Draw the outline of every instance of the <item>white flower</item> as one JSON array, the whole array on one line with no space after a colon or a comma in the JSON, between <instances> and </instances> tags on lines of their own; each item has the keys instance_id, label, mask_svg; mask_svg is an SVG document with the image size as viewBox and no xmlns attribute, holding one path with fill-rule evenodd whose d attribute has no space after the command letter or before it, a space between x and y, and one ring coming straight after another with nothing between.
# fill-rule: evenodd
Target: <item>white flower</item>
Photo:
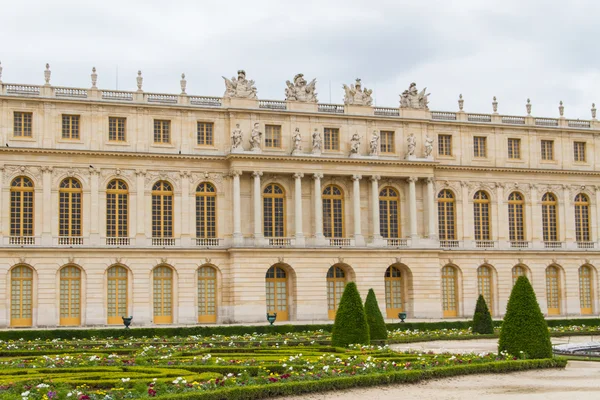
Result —
<instances>
[{"instance_id":1,"label":"white flower","mask_svg":"<svg viewBox=\"0 0 600 400\"><path fill-rule=\"evenodd\" d=\"M323 367L323 369L326 373L327 372L329 368L330 367L326 365L326 366Z\"/></svg>"},{"instance_id":2,"label":"white flower","mask_svg":"<svg viewBox=\"0 0 600 400\"><path fill-rule=\"evenodd\" d=\"M36 388L48 388L49 386L50 385L43 383L41 383L37 385Z\"/></svg>"},{"instance_id":3,"label":"white flower","mask_svg":"<svg viewBox=\"0 0 600 400\"><path fill-rule=\"evenodd\" d=\"M131 381L130 380L130 378L121 378L121 379L123 383Z\"/></svg>"},{"instance_id":4,"label":"white flower","mask_svg":"<svg viewBox=\"0 0 600 400\"><path fill-rule=\"evenodd\" d=\"M29 396L30 392L31 391L27 391L20 394L22 395L20 396L25 397Z\"/></svg>"},{"instance_id":5,"label":"white flower","mask_svg":"<svg viewBox=\"0 0 600 400\"><path fill-rule=\"evenodd\" d=\"M73 395L72 392L68 392L70 393L67 393L67 397L71 397Z\"/></svg>"}]
</instances>

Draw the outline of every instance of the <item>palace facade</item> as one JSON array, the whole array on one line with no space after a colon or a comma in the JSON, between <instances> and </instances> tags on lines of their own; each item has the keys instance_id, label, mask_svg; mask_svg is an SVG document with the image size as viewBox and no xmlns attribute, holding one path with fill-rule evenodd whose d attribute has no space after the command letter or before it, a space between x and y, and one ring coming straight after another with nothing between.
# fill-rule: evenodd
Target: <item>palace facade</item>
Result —
<instances>
[{"instance_id":1,"label":"palace facade","mask_svg":"<svg viewBox=\"0 0 600 400\"><path fill-rule=\"evenodd\" d=\"M525 116L500 116L494 99L492 114L465 113L461 97L458 112L429 111L427 94L411 85L396 108L371 106L371 92L359 82L346 87L345 104L318 104L313 80L308 85L301 74L287 82L286 101L258 100L255 85L241 72L227 83L224 97L188 96L183 76L180 95L145 93L140 72L136 92L97 89L95 69L90 89L51 86L48 66L44 85L0 84L0 326L25 327L122 324L121 316L132 316L135 325L260 322L276 311L278 321L312 321L333 319L345 282L355 281L363 296L373 287L383 312L390 319L405 311L409 318L450 318L471 316L479 293L484 294L493 316L502 317L514 280L522 274L530 278L544 313L553 317L597 314L600 217L600 126L592 108L592 120L566 120L561 103L560 118L534 118L528 102Z\"/></svg>"}]
</instances>

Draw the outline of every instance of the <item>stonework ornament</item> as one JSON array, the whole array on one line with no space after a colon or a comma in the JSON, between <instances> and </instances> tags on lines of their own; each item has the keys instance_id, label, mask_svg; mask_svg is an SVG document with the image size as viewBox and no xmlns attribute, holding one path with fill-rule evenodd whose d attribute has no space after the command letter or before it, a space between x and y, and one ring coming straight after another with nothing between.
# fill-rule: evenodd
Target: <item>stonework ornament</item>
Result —
<instances>
[{"instance_id":1,"label":"stonework ornament","mask_svg":"<svg viewBox=\"0 0 600 400\"><path fill-rule=\"evenodd\" d=\"M596 108L595 103L592 103L591 113L592 115L592 119L596 120ZM1 65L0 67L0 83L1 81Z\"/></svg>"},{"instance_id":2,"label":"stonework ornament","mask_svg":"<svg viewBox=\"0 0 600 400\"><path fill-rule=\"evenodd\" d=\"M244 70L238 70L238 77L236 78L234 77L230 80L224 77L226 88L223 98L240 98L257 99L257 91L254 80L246 80L246 74Z\"/></svg>"},{"instance_id":3,"label":"stonework ornament","mask_svg":"<svg viewBox=\"0 0 600 400\"><path fill-rule=\"evenodd\" d=\"M344 84L343 87L345 91L344 104L349 105L371 106L373 101L371 96L372 90L366 88L362 89L361 79L357 78L356 83L349 86Z\"/></svg>"},{"instance_id":4,"label":"stonework ornament","mask_svg":"<svg viewBox=\"0 0 600 400\"><path fill-rule=\"evenodd\" d=\"M317 94L315 91L316 79L313 79L308 85L306 81L303 77L303 74L299 73L293 78L293 83L288 80L286 82L287 87L285 90L286 100L291 101L308 102L317 103Z\"/></svg>"},{"instance_id":5,"label":"stonework ornament","mask_svg":"<svg viewBox=\"0 0 600 400\"><path fill-rule=\"evenodd\" d=\"M380 147L379 144L379 140L380 138L378 133L377 130L374 130L369 145L370 150L369 153L371 156L375 156L379 155L379 151Z\"/></svg>"},{"instance_id":6,"label":"stonework ornament","mask_svg":"<svg viewBox=\"0 0 600 400\"><path fill-rule=\"evenodd\" d=\"M560 101L559 106L559 111L560 117L564 117L564 108L563 101Z\"/></svg>"},{"instance_id":7,"label":"stonework ornament","mask_svg":"<svg viewBox=\"0 0 600 400\"><path fill-rule=\"evenodd\" d=\"M315 128L313 133L312 136L312 153L315 154L321 154L322 146L322 139L320 131L316 128Z\"/></svg>"},{"instance_id":8,"label":"stonework ornament","mask_svg":"<svg viewBox=\"0 0 600 400\"><path fill-rule=\"evenodd\" d=\"M529 116L531 115L531 111L532 107L530 99L528 97L526 105L527 115Z\"/></svg>"},{"instance_id":9,"label":"stonework ornament","mask_svg":"<svg viewBox=\"0 0 600 400\"><path fill-rule=\"evenodd\" d=\"M416 146L416 138L413 132L408 136L407 141L408 145L407 154L408 157L413 157L415 156Z\"/></svg>"},{"instance_id":10,"label":"stonework ornament","mask_svg":"<svg viewBox=\"0 0 600 400\"><path fill-rule=\"evenodd\" d=\"M232 131L231 141L232 143L231 150L232 152L236 151L240 151L243 150L241 147L242 144L243 134L239 124L236 124L236 128Z\"/></svg>"},{"instance_id":11,"label":"stonework ornament","mask_svg":"<svg viewBox=\"0 0 600 400\"><path fill-rule=\"evenodd\" d=\"M461 95L460 93L458 102L459 106L459 109L462 113L464 105L464 100L462 94Z\"/></svg>"},{"instance_id":12,"label":"stonework ornament","mask_svg":"<svg viewBox=\"0 0 600 400\"><path fill-rule=\"evenodd\" d=\"M302 149L301 140L302 140L300 131L298 127L297 127L292 137L293 145L293 154L301 151Z\"/></svg>"},{"instance_id":13,"label":"stonework ornament","mask_svg":"<svg viewBox=\"0 0 600 400\"><path fill-rule=\"evenodd\" d=\"M2 72L3 68L1 64L1 61L0 64L0 84L2 81Z\"/></svg>"},{"instance_id":14,"label":"stonework ornament","mask_svg":"<svg viewBox=\"0 0 600 400\"><path fill-rule=\"evenodd\" d=\"M181 75L180 85L181 89L181 94L184 95L186 94L186 88L187 82L185 78L185 74L183 72Z\"/></svg>"},{"instance_id":15,"label":"stonework ornament","mask_svg":"<svg viewBox=\"0 0 600 400\"><path fill-rule=\"evenodd\" d=\"M400 96L400 107L402 108L421 109L428 110L428 96L431 94L426 94L426 87L420 92L418 92L416 85L414 82L410 84L409 89L404 91Z\"/></svg>"},{"instance_id":16,"label":"stonework ornament","mask_svg":"<svg viewBox=\"0 0 600 400\"><path fill-rule=\"evenodd\" d=\"M46 85L50 85L50 83L51 73L49 64L47 62L46 67L46 68L44 72L45 83Z\"/></svg>"},{"instance_id":17,"label":"stonework ornament","mask_svg":"<svg viewBox=\"0 0 600 400\"><path fill-rule=\"evenodd\" d=\"M358 133L359 132L355 132L352 137L351 140L351 146L350 155L358 155L361 142L361 138Z\"/></svg>"},{"instance_id":18,"label":"stonework ornament","mask_svg":"<svg viewBox=\"0 0 600 400\"><path fill-rule=\"evenodd\" d=\"M97 76L96 69L94 66L92 69L92 74L89 76L91 76L92 88L95 89L97 88Z\"/></svg>"},{"instance_id":19,"label":"stonework ornament","mask_svg":"<svg viewBox=\"0 0 600 400\"><path fill-rule=\"evenodd\" d=\"M495 97L494 95L492 104L493 108L493 113L496 114L497 112L498 103L497 100L496 95Z\"/></svg>"},{"instance_id":20,"label":"stonework ornament","mask_svg":"<svg viewBox=\"0 0 600 400\"><path fill-rule=\"evenodd\" d=\"M142 91L142 89L143 79L141 70L138 70L136 81L138 89L138 91Z\"/></svg>"},{"instance_id":21,"label":"stonework ornament","mask_svg":"<svg viewBox=\"0 0 600 400\"><path fill-rule=\"evenodd\" d=\"M427 159L432 158L432 154L433 148L434 139L432 138L427 134L425 138L425 147L424 154Z\"/></svg>"},{"instance_id":22,"label":"stonework ornament","mask_svg":"<svg viewBox=\"0 0 600 400\"><path fill-rule=\"evenodd\" d=\"M251 150L255 152L261 152L262 132L259 131L259 124L258 122L254 124L251 134L250 142Z\"/></svg>"}]
</instances>

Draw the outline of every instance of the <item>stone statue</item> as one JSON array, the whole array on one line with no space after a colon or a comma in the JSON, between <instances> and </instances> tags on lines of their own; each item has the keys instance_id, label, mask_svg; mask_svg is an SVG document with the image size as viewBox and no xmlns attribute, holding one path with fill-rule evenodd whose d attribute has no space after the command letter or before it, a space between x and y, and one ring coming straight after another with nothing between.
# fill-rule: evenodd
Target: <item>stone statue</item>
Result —
<instances>
[{"instance_id":1,"label":"stone statue","mask_svg":"<svg viewBox=\"0 0 600 400\"><path fill-rule=\"evenodd\" d=\"M312 150L314 154L320 154L322 149L322 138L320 133L316 127L312 135Z\"/></svg>"},{"instance_id":2,"label":"stone statue","mask_svg":"<svg viewBox=\"0 0 600 400\"><path fill-rule=\"evenodd\" d=\"M225 98L233 98L231 97L240 98L257 99L257 90L254 84L254 80L246 80L246 74L244 70L239 70L237 79L234 77L230 80L224 77L226 88L225 92L223 96Z\"/></svg>"},{"instance_id":3,"label":"stone statue","mask_svg":"<svg viewBox=\"0 0 600 400\"><path fill-rule=\"evenodd\" d=\"M373 100L371 96L372 90L366 88L362 89L361 79L357 78L355 84L348 86L344 84L343 87L345 91L344 104L349 105L371 106Z\"/></svg>"},{"instance_id":4,"label":"stone statue","mask_svg":"<svg viewBox=\"0 0 600 400\"><path fill-rule=\"evenodd\" d=\"M45 83L46 85L50 85L51 72L49 64L47 62L46 67L46 68L44 72Z\"/></svg>"},{"instance_id":5,"label":"stone statue","mask_svg":"<svg viewBox=\"0 0 600 400\"><path fill-rule=\"evenodd\" d=\"M361 139L358 133L356 132L354 133L351 139L351 147L350 154L353 155L358 155L359 153L359 148L361 143Z\"/></svg>"},{"instance_id":6,"label":"stone statue","mask_svg":"<svg viewBox=\"0 0 600 400\"><path fill-rule=\"evenodd\" d=\"M294 133L292 137L293 143L293 152L299 152L302 150L301 141L301 134L299 128L296 128Z\"/></svg>"},{"instance_id":7,"label":"stone statue","mask_svg":"<svg viewBox=\"0 0 600 400\"><path fill-rule=\"evenodd\" d=\"M237 151L242 150L241 145L243 136L242 131L239 124L236 124L236 127L232 132L231 140L232 144L231 149L232 151L239 150Z\"/></svg>"},{"instance_id":8,"label":"stone statue","mask_svg":"<svg viewBox=\"0 0 600 400\"><path fill-rule=\"evenodd\" d=\"M434 139L426 135L425 142L425 156L426 158L430 158L432 157L433 145Z\"/></svg>"},{"instance_id":9,"label":"stone statue","mask_svg":"<svg viewBox=\"0 0 600 400\"><path fill-rule=\"evenodd\" d=\"M317 94L315 91L316 79L313 79L308 85L306 81L301 73L294 76L293 83L288 80L286 83L287 87L285 90L286 100L294 101L307 102L311 102L315 103L318 101L316 96Z\"/></svg>"},{"instance_id":10,"label":"stone statue","mask_svg":"<svg viewBox=\"0 0 600 400\"><path fill-rule=\"evenodd\" d=\"M416 87L416 83L412 82L410 85L409 89L404 91L400 96L400 107L403 108L421 109L428 110L428 97L430 94L425 94L426 88L425 88L419 93Z\"/></svg>"},{"instance_id":11,"label":"stone statue","mask_svg":"<svg viewBox=\"0 0 600 400\"><path fill-rule=\"evenodd\" d=\"M407 137L408 147L407 156L412 157L414 157L416 148L416 138L413 132Z\"/></svg>"},{"instance_id":12,"label":"stone statue","mask_svg":"<svg viewBox=\"0 0 600 400\"><path fill-rule=\"evenodd\" d=\"M252 152L253 151L260 151L261 149L262 136L262 132L259 131L259 122L255 123L251 133L250 143Z\"/></svg>"},{"instance_id":13,"label":"stone statue","mask_svg":"<svg viewBox=\"0 0 600 400\"><path fill-rule=\"evenodd\" d=\"M377 131L375 130L374 129L373 134L369 144L370 150L370 155L373 156L377 156L379 153L379 140L380 138Z\"/></svg>"}]
</instances>

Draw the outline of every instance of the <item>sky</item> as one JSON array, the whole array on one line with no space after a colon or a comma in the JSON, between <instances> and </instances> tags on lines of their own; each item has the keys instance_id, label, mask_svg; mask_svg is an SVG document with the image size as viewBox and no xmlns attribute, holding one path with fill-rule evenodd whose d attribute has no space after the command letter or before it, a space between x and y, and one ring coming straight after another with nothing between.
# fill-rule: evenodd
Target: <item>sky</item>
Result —
<instances>
[{"instance_id":1,"label":"sky","mask_svg":"<svg viewBox=\"0 0 600 400\"><path fill-rule=\"evenodd\" d=\"M343 103L343 84L351 84L358 76L365 87L373 89L375 105L397 108L400 94L413 82L430 93L430 109L438 111L457 111L459 94L463 95L465 112L492 113L492 97L497 96L499 114L526 115L526 99L531 98L533 116L558 117L559 100L564 102L566 118L591 119L590 105L596 101L600 107L600 54L598 47L600 5L599 1L509 0L498 1L464 0L457 1L395 0L305 0L301 2L256 0L173 0L169 1L147 0L55 0L51 1L1 0L0 56L3 83L43 84L45 63L50 63L53 86L91 87L91 67L97 67L99 89L135 90L137 70L142 70L145 91L156 93L179 93L181 72L186 74L188 94L221 96L225 88L222 76L230 78L243 68L249 79L255 80L259 99L284 100L285 81L302 72L308 81L316 77L319 103Z\"/></svg>"}]
</instances>

